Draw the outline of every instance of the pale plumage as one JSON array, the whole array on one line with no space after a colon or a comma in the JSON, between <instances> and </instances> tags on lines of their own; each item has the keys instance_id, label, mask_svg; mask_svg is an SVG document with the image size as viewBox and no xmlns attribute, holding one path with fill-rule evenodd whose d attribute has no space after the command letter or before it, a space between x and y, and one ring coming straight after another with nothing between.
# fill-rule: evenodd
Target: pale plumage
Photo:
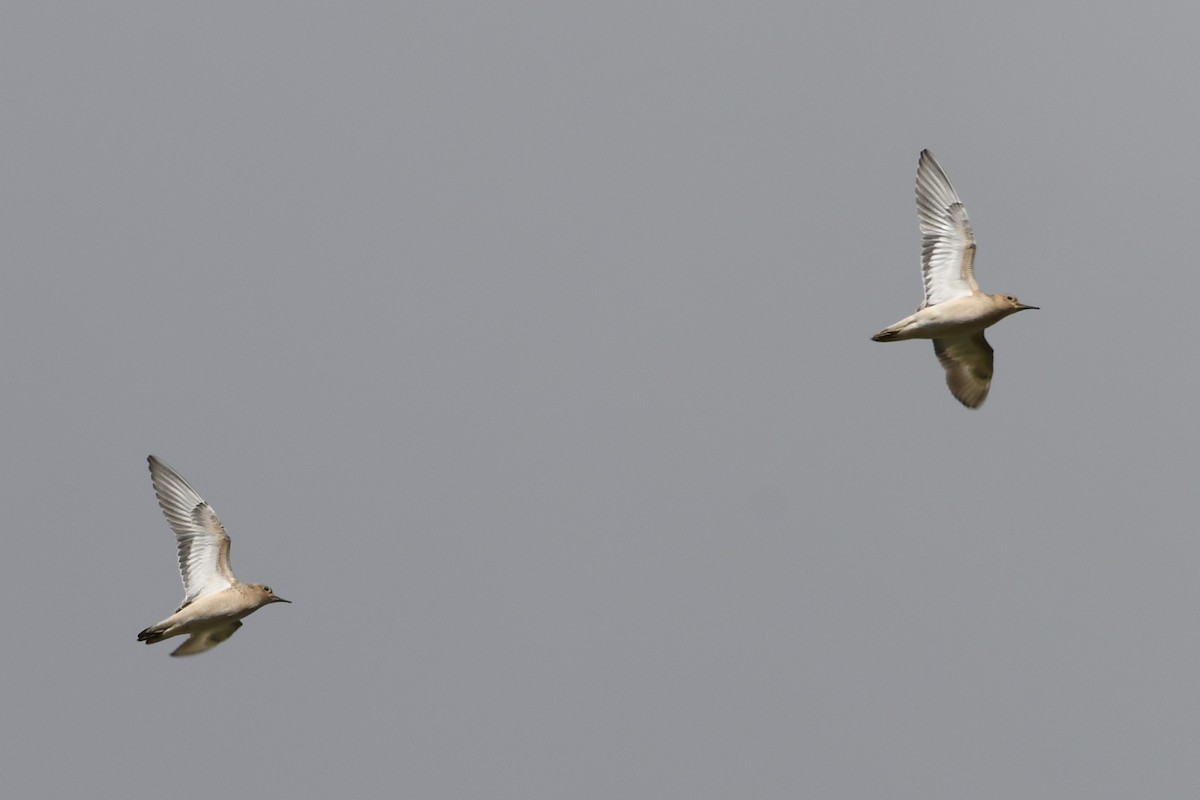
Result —
<instances>
[{"instance_id":1,"label":"pale plumage","mask_svg":"<svg viewBox=\"0 0 1200 800\"><path fill-rule=\"evenodd\" d=\"M243 625L239 620L261 607L274 602L291 602L275 596L270 588L260 584L242 584L234 575L229 563L230 538L213 510L177 472L151 455L148 459L154 489L160 506L177 540L180 571L185 591L184 602L174 615L140 632L137 640L151 644L174 636L186 634L191 638L173 652L173 656L193 655L208 650L232 636Z\"/></svg>"},{"instance_id":2,"label":"pale plumage","mask_svg":"<svg viewBox=\"0 0 1200 800\"><path fill-rule=\"evenodd\" d=\"M976 408L987 398L993 371L993 351L983 334L984 329L1013 313L1035 307L1022 304L1014 297L1006 295L986 295L980 291L974 275L975 239L966 210L942 169L928 149L920 154L916 185L918 213L923 238L922 264L925 299L918 311L871 337L877 342L919 338L933 339L936 354L946 373L947 384L955 397L967 407Z\"/></svg>"},{"instance_id":3,"label":"pale plumage","mask_svg":"<svg viewBox=\"0 0 1200 800\"><path fill-rule=\"evenodd\" d=\"M177 539L179 563L185 594L182 605L186 605L204 594L214 594L231 587L236 581L229 563L230 538L211 507L170 467L150 455L149 462L153 485L160 506Z\"/></svg>"}]
</instances>

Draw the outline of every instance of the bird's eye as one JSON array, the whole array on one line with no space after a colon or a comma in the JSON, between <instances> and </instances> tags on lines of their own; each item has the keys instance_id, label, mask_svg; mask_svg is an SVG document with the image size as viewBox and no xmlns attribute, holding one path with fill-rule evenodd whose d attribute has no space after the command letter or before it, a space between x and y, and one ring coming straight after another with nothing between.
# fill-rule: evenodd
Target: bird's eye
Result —
<instances>
[{"instance_id":1,"label":"bird's eye","mask_svg":"<svg viewBox=\"0 0 1200 800\"><path fill-rule=\"evenodd\" d=\"M265 592L270 594L273 593L270 587L266 586L263 587Z\"/></svg>"},{"instance_id":2,"label":"bird's eye","mask_svg":"<svg viewBox=\"0 0 1200 800\"><path fill-rule=\"evenodd\" d=\"M1007 296L1006 299L1012 302L1017 302L1015 297L1011 296Z\"/></svg>"}]
</instances>

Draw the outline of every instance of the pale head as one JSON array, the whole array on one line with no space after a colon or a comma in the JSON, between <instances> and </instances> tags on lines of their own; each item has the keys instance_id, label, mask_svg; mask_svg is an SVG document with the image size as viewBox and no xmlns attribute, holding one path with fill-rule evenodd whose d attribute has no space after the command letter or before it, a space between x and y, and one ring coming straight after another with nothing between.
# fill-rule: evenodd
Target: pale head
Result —
<instances>
[{"instance_id":1,"label":"pale head","mask_svg":"<svg viewBox=\"0 0 1200 800\"><path fill-rule=\"evenodd\" d=\"M990 296L997 307L1003 310L1006 315L1023 310L1039 310L1038 307L1022 304L1016 297L1009 295L995 294Z\"/></svg>"},{"instance_id":2,"label":"pale head","mask_svg":"<svg viewBox=\"0 0 1200 800\"><path fill-rule=\"evenodd\" d=\"M292 603L291 602L275 595L270 587L262 584L248 584L245 586L249 589L258 597L260 606L276 602Z\"/></svg>"}]
</instances>

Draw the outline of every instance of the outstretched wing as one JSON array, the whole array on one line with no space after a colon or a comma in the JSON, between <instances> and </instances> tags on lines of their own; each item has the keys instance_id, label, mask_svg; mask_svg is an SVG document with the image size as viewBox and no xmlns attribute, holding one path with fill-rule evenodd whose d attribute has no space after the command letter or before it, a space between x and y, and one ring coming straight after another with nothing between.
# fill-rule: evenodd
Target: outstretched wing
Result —
<instances>
[{"instance_id":1,"label":"outstretched wing","mask_svg":"<svg viewBox=\"0 0 1200 800\"><path fill-rule=\"evenodd\" d=\"M172 657L194 655L207 651L229 638L244 624L240 621L235 620L225 625L206 629L193 634L180 646L171 653Z\"/></svg>"},{"instance_id":2,"label":"outstretched wing","mask_svg":"<svg viewBox=\"0 0 1200 800\"><path fill-rule=\"evenodd\" d=\"M946 373L947 384L954 397L969 408L978 408L987 397L993 373L993 351L981 331L970 335L933 340L935 352Z\"/></svg>"},{"instance_id":3,"label":"outstretched wing","mask_svg":"<svg viewBox=\"0 0 1200 800\"><path fill-rule=\"evenodd\" d=\"M148 459L154 489L160 506L177 539L180 570L185 592L182 608L200 597L222 591L237 583L229 562L230 538L213 510L184 479L170 467L152 455Z\"/></svg>"},{"instance_id":4,"label":"outstretched wing","mask_svg":"<svg viewBox=\"0 0 1200 800\"><path fill-rule=\"evenodd\" d=\"M925 295L924 307L935 305L956 298L980 292L973 273L973 263L976 247L972 229L965 209L944 172L929 150L923 150L920 156L916 185L916 192L920 227L923 235L922 264Z\"/></svg>"}]
</instances>

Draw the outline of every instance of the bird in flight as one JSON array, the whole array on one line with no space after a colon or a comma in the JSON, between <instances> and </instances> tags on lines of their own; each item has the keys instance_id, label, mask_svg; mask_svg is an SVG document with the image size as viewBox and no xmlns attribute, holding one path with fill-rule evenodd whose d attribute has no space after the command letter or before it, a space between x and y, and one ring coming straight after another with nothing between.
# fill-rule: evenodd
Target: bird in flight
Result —
<instances>
[{"instance_id":1,"label":"bird in flight","mask_svg":"<svg viewBox=\"0 0 1200 800\"><path fill-rule=\"evenodd\" d=\"M153 644L168 638L185 634L190 637L172 652L172 656L194 655L208 650L229 638L244 624L240 620L268 603L289 602L275 595L267 585L242 583L233 574L229 560L230 538L213 510L183 478L169 466L151 455L148 460L152 481L159 504L177 540L179 563L185 594L182 605L172 616L139 632L138 641Z\"/></svg>"},{"instance_id":2,"label":"bird in flight","mask_svg":"<svg viewBox=\"0 0 1200 800\"><path fill-rule=\"evenodd\" d=\"M916 186L918 213L923 238L922 263L925 299L918 311L874 335L872 340L882 342L919 338L933 340L934 350L946 373L947 384L953 396L970 409L979 407L987 397L993 373L993 350L984 337L984 329L1012 314L1037 307L1022 304L1012 295L981 293L973 271L976 243L966 210L943 170L929 150L923 150L920 155Z\"/></svg>"}]
</instances>

